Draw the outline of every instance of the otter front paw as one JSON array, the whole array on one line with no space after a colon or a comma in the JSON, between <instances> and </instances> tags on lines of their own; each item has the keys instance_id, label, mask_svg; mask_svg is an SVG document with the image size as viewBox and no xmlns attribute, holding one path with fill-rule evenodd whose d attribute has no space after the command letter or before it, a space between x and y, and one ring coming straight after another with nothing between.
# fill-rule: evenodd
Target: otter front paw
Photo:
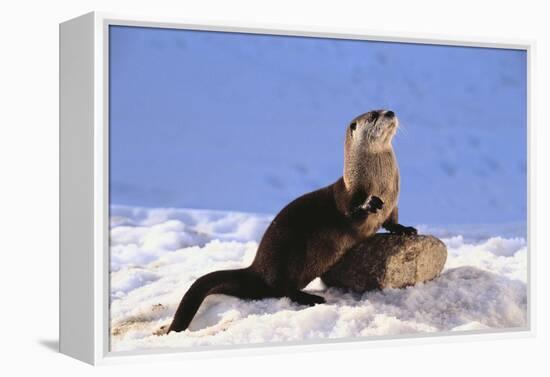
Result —
<instances>
[{"instance_id":1,"label":"otter front paw","mask_svg":"<svg viewBox=\"0 0 550 377\"><path fill-rule=\"evenodd\" d=\"M365 202L362 207L363 208L368 212L375 213L382 209L384 204L384 203L379 197L372 195L370 196L369 196Z\"/></svg>"},{"instance_id":2,"label":"otter front paw","mask_svg":"<svg viewBox=\"0 0 550 377\"><path fill-rule=\"evenodd\" d=\"M413 227L404 226L400 224L396 224L389 229L390 233L400 235L417 235L417 230Z\"/></svg>"},{"instance_id":3,"label":"otter front paw","mask_svg":"<svg viewBox=\"0 0 550 377\"><path fill-rule=\"evenodd\" d=\"M352 219L356 221L361 221L367 218L369 213L376 213L383 208L384 203L379 197L371 195L360 205L352 209L350 214Z\"/></svg>"}]
</instances>

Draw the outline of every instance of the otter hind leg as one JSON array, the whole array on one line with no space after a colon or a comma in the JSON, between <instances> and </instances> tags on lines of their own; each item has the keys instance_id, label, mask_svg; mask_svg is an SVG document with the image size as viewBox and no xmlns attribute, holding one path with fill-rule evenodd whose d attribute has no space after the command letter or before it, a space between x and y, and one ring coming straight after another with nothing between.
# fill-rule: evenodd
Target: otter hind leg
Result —
<instances>
[{"instance_id":1,"label":"otter hind leg","mask_svg":"<svg viewBox=\"0 0 550 377\"><path fill-rule=\"evenodd\" d=\"M322 304L326 302L326 301L323 297L316 295L311 294L301 291L298 290L287 295L293 301L301 305L312 306L316 304Z\"/></svg>"}]
</instances>

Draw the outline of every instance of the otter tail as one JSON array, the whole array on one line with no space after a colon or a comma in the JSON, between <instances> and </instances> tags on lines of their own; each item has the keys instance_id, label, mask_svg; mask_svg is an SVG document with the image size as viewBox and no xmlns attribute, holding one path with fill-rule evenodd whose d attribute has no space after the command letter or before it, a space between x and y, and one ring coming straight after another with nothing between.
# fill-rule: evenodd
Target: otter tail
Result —
<instances>
[{"instance_id":1,"label":"otter tail","mask_svg":"<svg viewBox=\"0 0 550 377\"><path fill-rule=\"evenodd\" d=\"M211 294L225 294L241 298L252 299L257 299L269 297L270 288L260 278L248 269L239 269L237 270L228 270L212 272L201 277L195 281L183 297L174 316L173 320L168 330L168 334L172 331L178 332L183 331L187 328L195 315L204 299Z\"/></svg>"}]
</instances>

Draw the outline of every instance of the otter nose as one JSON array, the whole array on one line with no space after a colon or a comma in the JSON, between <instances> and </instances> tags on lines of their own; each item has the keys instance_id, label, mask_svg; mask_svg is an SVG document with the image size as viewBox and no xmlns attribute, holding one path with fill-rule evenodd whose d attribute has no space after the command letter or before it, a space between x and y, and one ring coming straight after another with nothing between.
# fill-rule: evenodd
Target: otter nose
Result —
<instances>
[{"instance_id":1,"label":"otter nose","mask_svg":"<svg viewBox=\"0 0 550 377\"><path fill-rule=\"evenodd\" d=\"M395 115L395 113L393 111L389 110L390 111L386 111L384 114L385 117L389 118L393 118Z\"/></svg>"}]
</instances>

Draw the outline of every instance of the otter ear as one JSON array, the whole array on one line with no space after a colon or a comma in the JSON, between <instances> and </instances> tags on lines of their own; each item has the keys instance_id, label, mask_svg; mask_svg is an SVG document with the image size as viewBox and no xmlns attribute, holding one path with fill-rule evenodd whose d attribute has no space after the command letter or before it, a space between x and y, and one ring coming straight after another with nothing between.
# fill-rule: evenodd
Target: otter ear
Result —
<instances>
[{"instance_id":1,"label":"otter ear","mask_svg":"<svg viewBox=\"0 0 550 377\"><path fill-rule=\"evenodd\" d=\"M355 131L355 130L357 126L357 122L356 121L352 121L354 122L350 123L349 128L350 126L350 129L352 132Z\"/></svg>"}]
</instances>

